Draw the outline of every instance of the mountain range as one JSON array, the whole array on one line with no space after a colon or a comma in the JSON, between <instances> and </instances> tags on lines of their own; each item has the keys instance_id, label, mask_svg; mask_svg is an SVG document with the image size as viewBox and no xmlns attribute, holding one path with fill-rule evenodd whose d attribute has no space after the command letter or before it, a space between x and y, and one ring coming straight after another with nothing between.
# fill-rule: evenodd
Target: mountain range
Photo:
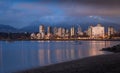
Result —
<instances>
[{"instance_id":1,"label":"mountain range","mask_svg":"<svg viewBox=\"0 0 120 73\"><path fill-rule=\"evenodd\" d=\"M48 26L55 27L61 27L69 29L73 26L76 28L79 26L83 29L81 30L84 31L88 29L88 27L92 25L93 26L98 25L96 24L100 24L105 27L105 28L107 32L107 28L110 26L113 26L117 31L120 30L120 24L118 23L113 22L99 18L100 19L93 17L95 18L80 18L82 19L78 18L72 19L71 18L67 19L67 21L56 22L54 21L49 21L47 22L43 20L35 21L29 25L25 27L18 29L9 25L6 25L0 24L0 32L38 32L39 31L39 27L42 23L43 26L44 24L46 31ZM77 22L72 22L75 21Z\"/></svg>"},{"instance_id":2,"label":"mountain range","mask_svg":"<svg viewBox=\"0 0 120 73\"><path fill-rule=\"evenodd\" d=\"M37 23L39 24L35 24L24 27L20 29L15 28L9 25L6 25L0 24L0 32L11 32L15 33L16 32L38 32L39 30L39 28L40 24L44 24L42 23ZM48 26L55 27L59 27L57 28L61 27L69 29L73 26L76 28L78 27L76 26L81 26L82 30L83 31L87 30L90 25L91 27L91 24L84 23L83 25L77 24L76 25L72 24L66 24L68 23L64 24L59 24L55 25L45 24L44 25L47 32L47 28ZM115 24L113 25L113 23L105 23L101 25L104 26L106 29L106 31L108 26L112 26L117 30L120 30L120 25L119 24ZM98 24L96 23L97 24L92 24L92 26L94 26Z\"/></svg>"},{"instance_id":3,"label":"mountain range","mask_svg":"<svg viewBox=\"0 0 120 73\"><path fill-rule=\"evenodd\" d=\"M6 25L0 24L0 32L18 32L18 29L15 28L9 25Z\"/></svg>"}]
</instances>

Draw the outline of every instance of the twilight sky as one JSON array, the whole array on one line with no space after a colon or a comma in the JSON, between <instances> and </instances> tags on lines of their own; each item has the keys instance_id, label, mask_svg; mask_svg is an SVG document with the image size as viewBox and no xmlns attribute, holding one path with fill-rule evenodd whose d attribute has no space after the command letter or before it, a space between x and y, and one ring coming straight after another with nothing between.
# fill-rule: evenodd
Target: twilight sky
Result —
<instances>
[{"instance_id":1,"label":"twilight sky","mask_svg":"<svg viewBox=\"0 0 120 73\"><path fill-rule=\"evenodd\" d=\"M19 28L32 24L35 21L53 22L58 23L64 21L68 22L66 21L69 19L71 19L71 21L76 22L75 18L80 18L86 20L88 20L84 18L86 17L93 19L97 19L104 20L117 23L120 23L120 0L0 0L0 24L4 24L13 26Z\"/></svg>"}]
</instances>

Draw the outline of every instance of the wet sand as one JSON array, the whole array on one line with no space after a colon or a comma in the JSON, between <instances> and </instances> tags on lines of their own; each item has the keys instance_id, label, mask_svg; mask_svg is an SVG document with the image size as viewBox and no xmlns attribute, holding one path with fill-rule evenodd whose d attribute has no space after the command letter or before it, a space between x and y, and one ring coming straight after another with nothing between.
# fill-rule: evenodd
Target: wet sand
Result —
<instances>
[{"instance_id":1,"label":"wet sand","mask_svg":"<svg viewBox=\"0 0 120 73\"><path fill-rule=\"evenodd\" d=\"M115 53L113 54L101 55L97 56L89 57L77 60L66 62L52 65L38 68L28 70L16 72L17 73L120 73L120 53Z\"/></svg>"}]
</instances>

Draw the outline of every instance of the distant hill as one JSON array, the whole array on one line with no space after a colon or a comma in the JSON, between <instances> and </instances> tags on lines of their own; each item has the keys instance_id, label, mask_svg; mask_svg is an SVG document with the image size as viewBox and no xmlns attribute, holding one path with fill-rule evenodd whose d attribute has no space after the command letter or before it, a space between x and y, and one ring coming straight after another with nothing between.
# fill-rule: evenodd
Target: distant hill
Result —
<instances>
[{"instance_id":1,"label":"distant hill","mask_svg":"<svg viewBox=\"0 0 120 73\"><path fill-rule=\"evenodd\" d=\"M9 25L6 25L0 24L0 32L18 32L18 29L15 28Z\"/></svg>"}]
</instances>

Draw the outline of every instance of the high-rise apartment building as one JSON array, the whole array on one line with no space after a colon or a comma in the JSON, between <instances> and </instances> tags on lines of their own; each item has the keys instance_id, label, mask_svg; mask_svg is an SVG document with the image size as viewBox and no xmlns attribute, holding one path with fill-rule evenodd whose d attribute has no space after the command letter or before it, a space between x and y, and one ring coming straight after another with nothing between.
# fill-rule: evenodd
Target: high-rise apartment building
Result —
<instances>
[{"instance_id":1,"label":"high-rise apartment building","mask_svg":"<svg viewBox=\"0 0 120 73\"><path fill-rule=\"evenodd\" d=\"M57 36L58 35L60 38L62 35L62 28L58 28Z\"/></svg>"},{"instance_id":2,"label":"high-rise apartment building","mask_svg":"<svg viewBox=\"0 0 120 73\"><path fill-rule=\"evenodd\" d=\"M47 28L47 33L51 33L52 31L52 29L49 25Z\"/></svg>"},{"instance_id":3,"label":"high-rise apartment building","mask_svg":"<svg viewBox=\"0 0 120 73\"><path fill-rule=\"evenodd\" d=\"M39 32L41 35L42 40L44 37L45 39L45 30L44 25L40 25L39 28Z\"/></svg>"},{"instance_id":4,"label":"high-rise apartment building","mask_svg":"<svg viewBox=\"0 0 120 73\"><path fill-rule=\"evenodd\" d=\"M73 36L75 35L75 28L73 26L70 30L70 35Z\"/></svg>"},{"instance_id":5,"label":"high-rise apartment building","mask_svg":"<svg viewBox=\"0 0 120 73\"><path fill-rule=\"evenodd\" d=\"M56 27L54 27L53 32L54 35L57 35L58 31L58 28Z\"/></svg>"},{"instance_id":6,"label":"high-rise apartment building","mask_svg":"<svg viewBox=\"0 0 120 73\"><path fill-rule=\"evenodd\" d=\"M110 36L114 34L115 32L114 28L111 26L109 27L108 28L108 36Z\"/></svg>"},{"instance_id":7,"label":"high-rise apartment building","mask_svg":"<svg viewBox=\"0 0 120 73\"><path fill-rule=\"evenodd\" d=\"M44 25L40 25L39 28L39 33L44 33L45 31Z\"/></svg>"},{"instance_id":8,"label":"high-rise apartment building","mask_svg":"<svg viewBox=\"0 0 120 73\"><path fill-rule=\"evenodd\" d=\"M91 26L88 30L88 35L92 38L104 38L105 32L105 28L99 24L96 26Z\"/></svg>"},{"instance_id":9,"label":"high-rise apartment building","mask_svg":"<svg viewBox=\"0 0 120 73\"><path fill-rule=\"evenodd\" d=\"M83 35L83 33L81 27L79 25L77 34L79 35Z\"/></svg>"}]
</instances>

